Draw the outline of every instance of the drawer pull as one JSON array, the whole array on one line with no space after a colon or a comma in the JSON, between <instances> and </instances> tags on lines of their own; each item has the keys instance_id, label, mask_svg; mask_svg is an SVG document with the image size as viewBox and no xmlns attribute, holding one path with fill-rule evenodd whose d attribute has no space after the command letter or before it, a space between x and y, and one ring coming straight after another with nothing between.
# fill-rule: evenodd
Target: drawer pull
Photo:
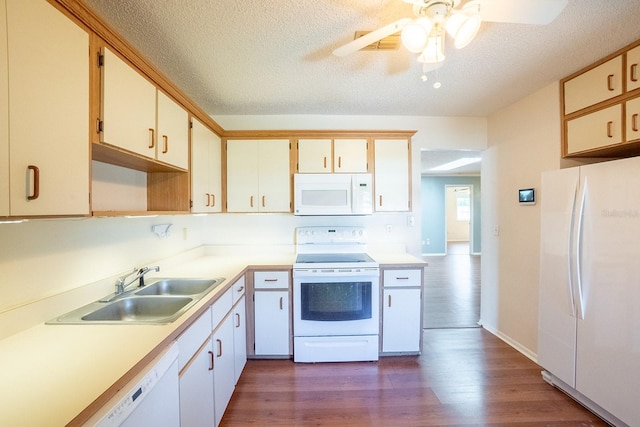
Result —
<instances>
[{"instance_id":1,"label":"drawer pull","mask_svg":"<svg viewBox=\"0 0 640 427\"><path fill-rule=\"evenodd\" d=\"M630 68L630 80L634 82L636 82L638 81L638 77L637 72L638 64L636 63L634 64L632 64Z\"/></svg>"},{"instance_id":2,"label":"drawer pull","mask_svg":"<svg viewBox=\"0 0 640 427\"><path fill-rule=\"evenodd\" d=\"M278 279L264 279L265 282L278 282Z\"/></svg>"},{"instance_id":3,"label":"drawer pull","mask_svg":"<svg viewBox=\"0 0 640 427\"><path fill-rule=\"evenodd\" d=\"M613 123L612 121L608 121L607 124L607 136L608 138L612 138L613 136Z\"/></svg>"},{"instance_id":4,"label":"drawer pull","mask_svg":"<svg viewBox=\"0 0 640 427\"><path fill-rule=\"evenodd\" d=\"M243 291L244 291L244 286L242 286L238 288L237 292L240 293Z\"/></svg>"},{"instance_id":5,"label":"drawer pull","mask_svg":"<svg viewBox=\"0 0 640 427\"><path fill-rule=\"evenodd\" d=\"M148 148L154 148L155 144L155 131L153 128L149 128L150 136L150 140Z\"/></svg>"},{"instance_id":6,"label":"drawer pull","mask_svg":"<svg viewBox=\"0 0 640 427\"><path fill-rule=\"evenodd\" d=\"M613 74L609 74L607 80L607 87L609 91L614 91L615 89L613 82L614 76Z\"/></svg>"},{"instance_id":7,"label":"drawer pull","mask_svg":"<svg viewBox=\"0 0 640 427\"><path fill-rule=\"evenodd\" d=\"M212 351L208 351L210 358L210 362L209 371L213 370L214 368L214 353Z\"/></svg>"},{"instance_id":8,"label":"drawer pull","mask_svg":"<svg viewBox=\"0 0 640 427\"><path fill-rule=\"evenodd\" d=\"M33 192L32 194L27 196L28 201L29 200L34 200L38 198L39 196L39 169L37 166L33 165L29 165L27 168L28 171L33 171Z\"/></svg>"},{"instance_id":9,"label":"drawer pull","mask_svg":"<svg viewBox=\"0 0 640 427\"><path fill-rule=\"evenodd\" d=\"M632 115L632 130L635 132L639 131L638 130L638 113Z\"/></svg>"},{"instance_id":10,"label":"drawer pull","mask_svg":"<svg viewBox=\"0 0 640 427\"><path fill-rule=\"evenodd\" d=\"M396 280L407 280L410 278L407 276L403 276L405 277L396 277Z\"/></svg>"}]
</instances>

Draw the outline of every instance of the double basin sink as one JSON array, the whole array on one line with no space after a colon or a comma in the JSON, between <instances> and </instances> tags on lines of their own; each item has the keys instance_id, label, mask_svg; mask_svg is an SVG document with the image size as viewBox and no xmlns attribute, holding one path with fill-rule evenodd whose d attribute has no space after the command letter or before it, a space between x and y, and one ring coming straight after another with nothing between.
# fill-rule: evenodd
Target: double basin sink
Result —
<instances>
[{"instance_id":1,"label":"double basin sink","mask_svg":"<svg viewBox=\"0 0 640 427\"><path fill-rule=\"evenodd\" d=\"M110 299L97 301L72 311L48 322L48 324L165 324L174 321L212 290L224 282L225 278L209 279L193 279L169 278L167 279L159 279L145 286Z\"/></svg>"}]
</instances>

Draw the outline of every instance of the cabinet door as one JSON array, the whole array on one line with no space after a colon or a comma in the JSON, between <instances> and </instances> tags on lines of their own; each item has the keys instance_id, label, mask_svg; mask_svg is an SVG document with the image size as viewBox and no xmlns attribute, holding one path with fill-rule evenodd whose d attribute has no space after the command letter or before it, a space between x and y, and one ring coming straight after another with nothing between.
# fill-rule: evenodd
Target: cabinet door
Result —
<instances>
[{"instance_id":1,"label":"cabinet door","mask_svg":"<svg viewBox=\"0 0 640 427\"><path fill-rule=\"evenodd\" d=\"M10 145L10 194L12 215L60 215L89 213L89 92L89 64L88 60L89 34L45 1L7 0L8 69Z\"/></svg>"},{"instance_id":2,"label":"cabinet door","mask_svg":"<svg viewBox=\"0 0 640 427\"><path fill-rule=\"evenodd\" d=\"M102 108L103 130L100 141L155 159L157 141L155 129L156 125L156 87L135 70L107 48L103 48L104 61L101 68L102 88Z\"/></svg>"},{"instance_id":3,"label":"cabinet door","mask_svg":"<svg viewBox=\"0 0 640 427\"><path fill-rule=\"evenodd\" d=\"M410 179L409 164L410 160L409 149L409 142L405 139L398 140L376 140L374 148L375 150L375 201L376 211L380 212L397 211L409 211L409 199Z\"/></svg>"},{"instance_id":4,"label":"cabinet door","mask_svg":"<svg viewBox=\"0 0 640 427\"><path fill-rule=\"evenodd\" d=\"M9 116L8 109L8 87L7 38L6 15L6 0L0 0L0 216L9 216L9 210L9 125L8 120Z\"/></svg>"},{"instance_id":5,"label":"cabinet door","mask_svg":"<svg viewBox=\"0 0 640 427\"><path fill-rule=\"evenodd\" d=\"M214 370L212 344L211 338L209 338L196 354L189 365L182 373L179 378L180 392L180 425L186 427L199 426L206 427L214 426L215 417L214 414Z\"/></svg>"},{"instance_id":6,"label":"cabinet door","mask_svg":"<svg viewBox=\"0 0 640 427\"><path fill-rule=\"evenodd\" d=\"M188 169L188 136L189 130L188 113L178 104L162 92L158 90L157 95L157 159L183 169Z\"/></svg>"},{"instance_id":7,"label":"cabinet door","mask_svg":"<svg viewBox=\"0 0 640 427\"><path fill-rule=\"evenodd\" d=\"M258 161L257 140L229 140L227 143L227 212L258 212Z\"/></svg>"},{"instance_id":8,"label":"cabinet door","mask_svg":"<svg viewBox=\"0 0 640 427\"><path fill-rule=\"evenodd\" d=\"M363 173L368 172L367 145L367 139L336 139L334 142L334 172Z\"/></svg>"},{"instance_id":9,"label":"cabinet door","mask_svg":"<svg viewBox=\"0 0 640 427\"><path fill-rule=\"evenodd\" d=\"M290 162L290 144L288 140L265 140L259 142L257 146L259 163L259 177L258 181L260 197L258 210L262 212L291 212L291 185Z\"/></svg>"},{"instance_id":10,"label":"cabinet door","mask_svg":"<svg viewBox=\"0 0 640 427\"><path fill-rule=\"evenodd\" d=\"M331 139L302 139L298 141L298 173L330 173L332 170L332 144Z\"/></svg>"},{"instance_id":11,"label":"cabinet door","mask_svg":"<svg viewBox=\"0 0 640 427\"><path fill-rule=\"evenodd\" d=\"M569 114L576 111L622 94L623 85L622 66L622 56L618 56L564 83L564 106L565 114Z\"/></svg>"},{"instance_id":12,"label":"cabinet door","mask_svg":"<svg viewBox=\"0 0 640 427\"><path fill-rule=\"evenodd\" d=\"M626 141L635 141L640 139L640 121L639 117L640 113L640 98L636 98L626 103Z\"/></svg>"},{"instance_id":13,"label":"cabinet door","mask_svg":"<svg viewBox=\"0 0 640 427\"><path fill-rule=\"evenodd\" d=\"M193 119L191 144L192 154L191 173L192 185L191 190L192 208L192 212L197 213L221 212L221 141L219 137L197 120Z\"/></svg>"},{"instance_id":14,"label":"cabinet door","mask_svg":"<svg viewBox=\"0 0 640 427\"><path fill-rule=\"evenodd\" d=\"M627 68L627 91L631 91L640 88L640 70L638 69L640 66L640 46L639 46L631 50L626 53L627 57L627 62L626 60Z\"/></svg>"},{"instance_id":15,"label":"cabinet door","mask_svg":"<svg viewBox=\"0 0 640 427\"><path fill-rule=\"evenodd\" d=\"M255 355L290 355L289 344L290 327L289 304L289 296L287 291L256 291L254 295L255 323Z\"/></svg>"},{"instance_id":16,"label":"cabinet door","mask_svg":"<svg viewBox=\"0 0 640 427\"><path fill-rule=\"evenodd\" d=\"M228 316L213 334L214 368L214 386L215 414L216 426L219 425L225 410L232 396L235 385L234 360L234 332L232 316Z\"/></svg>"},{"instance_id":17,"label":"cabinet door","mask_svg":"<svg viewBox=\"0 0 640 427\"><path fill-rule=\"evenodd\" d=\"M621 143L622 141L622 128L623 124L622 115L622 106L620 104L571 120L567 122L567 154L577 153Z\"/></svg>"},{"instance_id":18,"label":"cabinet door","mask_svg":"<svg viewBox=\"0 0 640 427\"><path fill-rule=\"evenodd\" d=\"M234 383L235 385L238 381L246 363L247 358L246 337L246 310L245 297L243 296L234 308L233 313L234 330L233 334L234 338Z\"/></svg>"},{"instance_id":19,"label":"cabinet door","mask_svg":"<svg viewBox=\"0 0 640 427\"><path fill-rule=\"evenodd\" d=\"M384 289L383 311L382 352L416 352L420 351L421 317L420 308L421 289Z\"/></svg>"}]
</instances>

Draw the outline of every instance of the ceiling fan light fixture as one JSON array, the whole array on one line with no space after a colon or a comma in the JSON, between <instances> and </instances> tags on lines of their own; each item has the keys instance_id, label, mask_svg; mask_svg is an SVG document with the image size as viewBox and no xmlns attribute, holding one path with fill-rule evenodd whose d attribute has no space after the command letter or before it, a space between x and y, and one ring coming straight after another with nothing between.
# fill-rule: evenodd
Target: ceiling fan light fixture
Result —
<instances>
[{"instance_id":1,"label":"ceiling fan light fixture","mask_svg":"<svg viewBox=\"0 0 640 427\"><path fill-rule=\"evenodd\" d=\"M417 60L423 63L438 63L444 61L445 57L444 52L444 35L437 35L429 37L428 42L426 47L419 56Z\"/></svg>"},{"instance_id":2,"label":"ceiling fan light fixture","mask_svg":"<svg viewBox=\"0 0 640 427\"><path fill-rule=\"evenodd\" d=\"M414 20L405 25L401 33L401 40L406 49L414 53L418 53L424 50L428 43L429 35L431 31L432 25L431 21L427 18L422 17Z\"/></svg>"},{"instance_id":3,"label":"ceiling fan light fixture","mask_svg":"<svg viewBox=\"0 0 640 427\"><path fill-rule=\"evenodd\" d=\"M474 39L478 32L482 21L481 15L473 15L468 17L460 27L456 33L454 44L456 48L461 49L465 47Z\"/></svg>"}]
</instances>

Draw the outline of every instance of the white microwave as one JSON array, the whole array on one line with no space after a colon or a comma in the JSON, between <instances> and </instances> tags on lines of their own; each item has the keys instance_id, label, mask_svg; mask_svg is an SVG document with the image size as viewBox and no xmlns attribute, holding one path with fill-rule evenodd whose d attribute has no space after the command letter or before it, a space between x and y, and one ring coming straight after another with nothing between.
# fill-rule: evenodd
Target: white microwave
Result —
<instances>
[{"instance_id":1,"label":"white microwave","mask_svg":"<svg viewBox=\"0 0 640 427\"><path fill-rule=\"evenodd\" d=\"M294 215L367 215L373 213L372 174L294 174Z\"/></svg>"}]
</instances>

